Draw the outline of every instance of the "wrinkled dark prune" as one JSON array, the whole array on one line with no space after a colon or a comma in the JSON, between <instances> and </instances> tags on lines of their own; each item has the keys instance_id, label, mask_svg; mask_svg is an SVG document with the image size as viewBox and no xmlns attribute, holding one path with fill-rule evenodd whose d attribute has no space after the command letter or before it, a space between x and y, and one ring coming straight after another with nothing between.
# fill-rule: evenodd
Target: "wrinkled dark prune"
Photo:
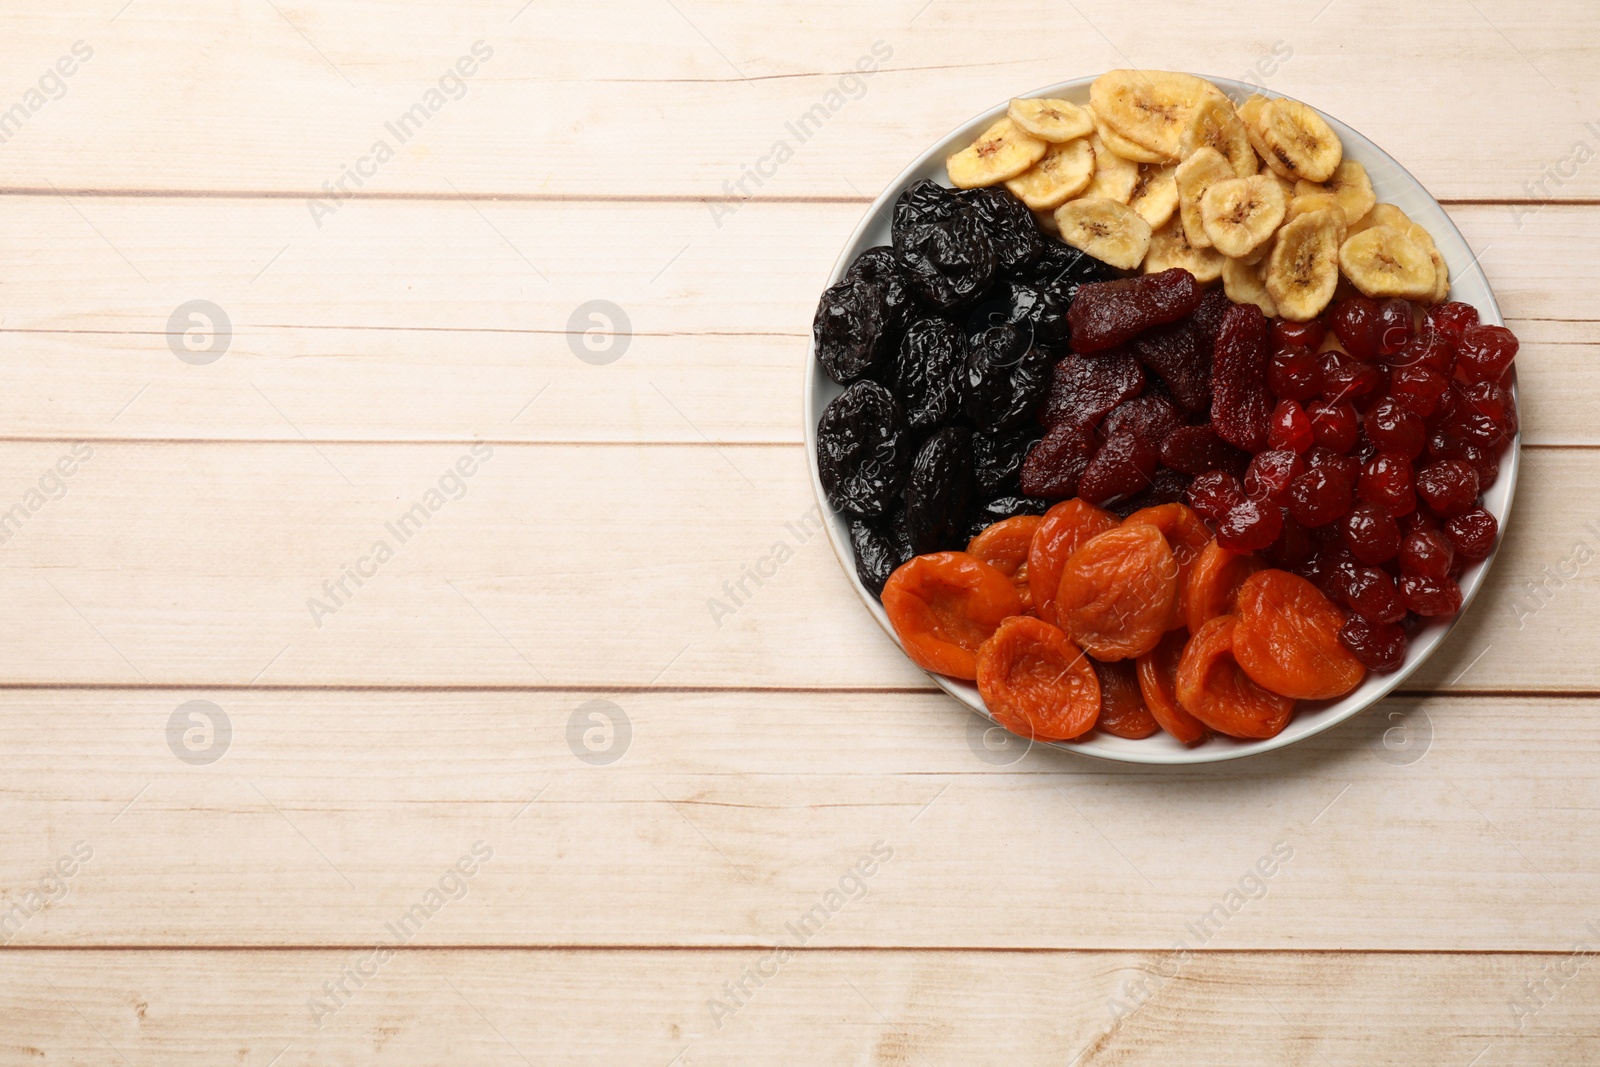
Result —
<instances>
[{"instance_id":1,"label":"wrinkled dark prune","mask_svg":"<svg viewBox=\"0 0 1600 1067\"><path fill-rule=\"evenodd\" d=\"M970 305L988 289L996 275L997 261L992 244L975 216L966 214L944 223L920 225L896 235L895 249L908 283L917 296L932 307L948 310Z\"/></svg>"},{"instance_id":2,"label":"wrinkled dark prune","mask_svg":"<svg viewBox=\"0 0 1600 1067\"><path fill-rule=\"evenodd\" d=\"M1066 305L1051 294L1019 283L999 283L990 290L989 294L972 309L967 318L967 334L973 336L992 326L1015 326L1030 331L1036 343L1054 346L1064 346L1069 335L1066 320Z\"/></svg>"},{"instance_id":3,"label":"wrinkled dark prune","mask_svg":"<svg viewBox=\"0 0 1600 1067\"><path fill-rule=\"evenodd\" d=\"M1099 428L1102 437L1107 438L1120 433L1130 432L1147 439L1157 450L1166 439L1181 423L1181 414L1173 403L1159 394L1147 392L1143 395L1123 402L1106 415Z\"/></svg>"},{"instance_id":4,"label":"wrinkled dark prune","mask_svg":"<svg viewBox=\"0 0 1600 1067\"><path fill-rule=\"evenodd\" d=\"M881 246L867 250L858 256L842 280L824 291L814 319L813 334L818 359L829 376L843 385L865 377L884 377L899 339L914 309L913 299L891 249Z\"/></svg>"},{"instance_id":5,"label":"wrinkled dark prune","mask_svg":"<svg viewBox=\"0 0 1600 1067\"><path fill-rule=\"evenodd\" d=\"M1146 489L1131 497L1113 503L1108 510L1122 518L1126 518L1134 512L1145 508L1184 501L1185 493L1191 479L1182 473L1164 468L1159 468L1152 477L1151 483Z\"/></svg>"},{"instance_id":6,"label":"wrinkled dark prune","mask_svg":"<svg viewBox=\"0 0 1600 1067\"><path fill-rule=\"evenodd\" d=\"M871 381L860 381L850 386L829 404L818 423L817 446L819 473L827 498L834 509L868 517L881 515L891 509L905 485L911 456L908 432L900 406L886 387Z\"/></svg>"},{"instance_id":7,"label":"wrinkled dark prune","mask_svg":"<svg viewBox=\"0 0 1600 1067\"><path fill-rule=\"evenodd\" d=\"M1061 291L1069 300L1081 285L1114 280L1119 275L1115 269L1084 252L1051 238L1046 243L1044 253L1033 267L1030 280L1037 286Z\"/></svg>"},{"instance_id":8,"label":"wrinkled dark prune","mask_svg":"<svg viewBox=\"0 0 1600 1067\"><path fill-rule=\"evenodd\" d=\"M1021 484L1024 492L1031 496L1051 500L1065 500L1077 495L1079 482L1098 446L1093 430L1086 426L1064 422L1052 428L1028 454L1022 468Z\"/></svg>"},{"instance_id":9,"label":"wrinkled dark prune","mask_svg":"<svg viewBox=\"0 0 1600 1067\"><path fill-rule=\"evenodd\" d=\"M1135 278L1085 285L1078 290L1069 312L1073 350L1085 353L1096 352L1122 344L1148 329L1174 321L1193 311L1201 302L1203 291L1193 275L1182 268L1171 269Z\"/></svg>"},{"instance_id":10,"label":"wrinkled dark prune","mask_svg":"<svg viewBox=\"0 0 1600 1067\"><path fill-rule=\"evenodd\" d=\"M1253 453L1265 449L1273 401L1266 384L1270 331L1264 315L1256 305L1234 305L1225 315L1217 338L1213 361L1211 422L1217 434L1229 443Z\"/></svg>"},{"instance_id":11,"label":"wrinkled dark prune","mask_svg":"<svg viewBox=\"0 0 1600 1067\"><path fill-rule=\"evenodd\" d=\"M912 462L904 493L906 523L914 554L919 555L939 551L964 549L966 542L966 526L974 480L971 440L971 431L962 427L949 427L935 432L920 448Z\"/></svg>"},{"instance_id":12,"label":"wrinkled dark prune","mask_svg":"<svg viewBox=\"0 0 1600 1067\"><path fill-rule=\"evenodd\" d=\"M1139 363L1125 351L1101 353L1091 357L1070 353L1056 363L1052 370L1050 383L1040 414L1040 421L1048 426L1070 423L1090 427L1096 426L1104 416L1119 404L1140 394L1145 386L1145 375Z\"/></svg>"},{"instance_id":13,"label":"wrinkled dark prune","mask_svg":"<svg viewBox=\"0 0 1600 1067\"><path fill-rule=\"evenodd\" d=\"M1247 454L1224 441L1217 436L1212 426L1208 424L1179 427L1168 434L1161 446L1161 462L1167 467L1191 476L1197 476L1212 470L1225 470L1241 478L1250 458Z\"/></svg>"},{"instance_id":14,"label":"wrinkled dark prune","mask_svg":"<svg viewBox=\"0 0 1600 1067\"><path fill-rule=\"evenodd\" d=\"M1017 197L1000 185L963 191L958 195L980 220L994 247L1000 272L1011 277L1024 277L1042 256L1047 238L1040 230L1030 211Z\"/></svg>"},{"instance_id":15,"label":"wrinkled dark prune","mask_svg":"<svg viewBox=\"0 0 1600 1067\"><path fill-rule=\"evenodd\" d=\"M1108 437L1090 461L1078 483L1078 496L1087 502L1102 507L1117 500L1138 494L1150 486L1159 463L1158 449L1155 443L1132 432L1125 432Z\"/></svg>"},{"instance_id":16,"label":"wrinkled dark prune","mask_svg":"<svg viewBox=\"0 0 1600 1067\"><path fill-rule=\"evenodd\" d=\"M1030 345L1026 331L1013 327L991 327L970 339L966 371L964 397L966 414L978 429L990 432L1011 429L1027 421L1044 398L1049 387L1053 358L1045 348Z\"/></svg>"},{"instance_id":17,"label":"wrinkled dark prune","mask_svg":"<svg viewBox=\"0 0 1600 1067\"><path fill-rule=\"evenodd\" d=\"M892 230L897 248L900 234L920 225L944 223L967 213L968 209L957 190L942 185L930 179L923 179L906 188L896 200L892 221Z\"/></svg>"},{"instance_id":18,"label":"wrinkled dark prune","mask_svg":"<svg viewBox=\"0 0 1600 1067\"><path fill-rule=\"evenodd\" d=\"M1028 425L1000 434L974 433L973 446L976 490L980 496L987 497L1015 494L1020 488L1020 476L1026 456L1043 435L1043 431L1035 426Z\"/></svg>"},{"instance_id":19,"label":"wrinkled dark prune","mask_svg":"<svg viewBox=\"0 0 1600 1067\"><path fill-rule=\"evenodd\" d=\"M966 341L960 330L945 319L927 318L913 323L904 335L895 358L893 378L894 391L903 408L908 425L914 433L921 433L952 422L961 415L963 382L967 355Z\"/></svg>"},{"instance_id":20,"label":"wrinkled dark prune","mask_svg":"<svg viewBox=\"0 0 1600 1067\"><path fill-rule=\"evenodd\" d=\"M849 533L855 557L856 572L862 583L876 596L881 596L884 584L895 569L911 557L909 545L901 546L889 521L884 519L870 520L857 517L849 520Z\"/></svg>"},{"instance_id":21,"label":"wrinkled dark prune","mask_svg":"<svg viewBox=\"0 0 1600 1067\"><path fill-rule=\"evenodd\" d=\"M990 525L1018 515L1042 515L1051 507L1052 501L1016 495L1005 495L991 500L973 511L969 517L966 533L968 541Z\"/></svg>"},{"instance_id":22,"label":"wrinkled dark prune","mask_svg":"<svg viewBox=\"0 0 1600 1067\"><path fill-rule=\"evenodd\" d=\"M1175 401L1188 412L1202 412L1208 410L1211 402L1211 342L1202 347L1192 317L1147 331L1132 340L1132 348L1139 361L1164 382Z\"/></svg>"}]
</instances>

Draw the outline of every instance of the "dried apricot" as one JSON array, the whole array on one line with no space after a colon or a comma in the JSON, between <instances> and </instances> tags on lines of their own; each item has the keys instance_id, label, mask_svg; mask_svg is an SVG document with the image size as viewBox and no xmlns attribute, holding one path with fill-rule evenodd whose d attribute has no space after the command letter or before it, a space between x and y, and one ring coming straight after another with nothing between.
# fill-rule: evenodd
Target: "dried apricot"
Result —
<instances>
[{"instance_id":1,"label":"dried apricot","mask_svg":"<svg viewBox=\"0 0 1600 1067\"><path fill-rule=\"evenodd\" d=\"M1021 736L1047 740L1067 740L1082 735L1094 726L1101 707L1100 685L1090 661L1059 628L1034 618L1020 616L1006 619L980 647L975 661L978 689L995 721Z\"/></svg>"},{"instance_id":2,"label":"dried apricot","mask_svg":"<svg viewBox=\"0 0 1600 1067\"><path fill-rule=\"evenodd\" d=\"M1325 699L1340 696L1354 689L1364 679L1365 667L1337 638L1345 621L1343 613L1307 580L1285 571L1268 569L1251 576L1240 587L1237 600L1238 627L1234 638L1235 655L1241 668L1254 681L1277 694L1298 699Z\"/></svg>"},{"instance_id":3,"label":"dried apricot","mask_svg":"<svg viewBox=\"0 0 1600 1067\"><path fill-rule=\"evenodd\" d=\"M909 657L922 668L952 677L970 680L976 677L976 652L1006 617L1020 614L1021 604L1011 580L993 566L965 552L942 552L912 558L893 572L885 584L882 602L891 623Z\"/></svg>"},{"instance_id":4,"label":"dried apricot","mask_svg":"<svg viewBox=\"0 0 1600 1067\"><path fill-rule=\"evenodd\" d=\"M1012 517L988 526L969 542L968 553L988 563L1011 580L1018 594L1024 613L1032 613L1033 601L1028 575L1028 556L1034 535L1043 520L1040 516L1022 515Z\"/></svg>"},{"instance_id":5,"label":"dried apricot","mask_svg":"<svg viewBox=\"0 0 1600 1067\"><path fill-rule=\"evenodd\" d=\"M1239 586L1263 565L1253 553L1237 553L1224 548L1214 540L1205 547L1189 569L1185 597L1185 622L1191 633L1197 632L1206 621L1220 615L1233 613Z\"/></svg>"},{"instance_id":6,"label":"dried apricot","mask_svg":"<svg viewBox=\"0 0 1600 1067\"><path fill-rule=\"evenodd\" d=\"M1094 662L1094 668L1100 685L1100 708L1097 726L1113 736L1131 739L1141 739L1153 735L1161 728L1144 702L1134 662L1124 661L1105 663Z\"/></svg>"},{"instance_id":7,"label":"dried apricot","mask_svg":"<svg viewBox=\"0 0 1600 1067\"><path fill-rule=\"evenodd\" d=\"M1097 659L1111 661L1135 657L1153 649L1169 625L1177 598L1177 567L1174 555L1158 528L1144 522L1115 529L1094 537L1068 558L1057 590L1056 614L1068 636Z\"/></svg>"},{"instance_id":8,"label":"dried apricot","mask_svg":"<svg viewBox=\"0 0 1600 1067\"><path fill-rule=\"evenodd\" d=\"M1176 674L1176 693L1183 708L1211 729L1232 736L1246 738L1271 738L1283 730L1292 715L1294 701L1260 686L1240 668L1233 655L1237 618L1231 614L1210 619L1187 642Z\"/></svg>"},{"instance_id":9,"label":"dried apricot","mask_svg":"<svg viewBox=\"0 0 1600 1067\"><path fill-rule=\"evenodd\" d=\"M1123 521L1123 526L1145 522L1158 528L1165 538L1177 564L1178 593L1173 614L1167 628L1174 629L1184 626L1187 618L1187 584L1192 565L1211 540L1210 532L1195 511L1182 503L1168 503L1136 510Z\"/></svg>"},{"instance_id":10,"label":"dried apricot","mask_svg":"<svg viewBox=\"0 0 1600 1067\"><path fill-rule=\"evenodd\" d=\"M1080 547L1095 536L1117 527L1118 521L1115 516L1081 500L1072 499L1053 506L1046 513L1033 538L1028 561L1029 581L1035 613L1047 622L1056 623L1054 604L1062 571L1068 558Z\"/></svg>"},{"instance_id":11,"label":"dried apricot","mask_svg":"<svg viewBox=\"0 0 1600 1067\"><path fill-rule=\"evenodd\" d=\"M1152 651L1137 658L1136 667L1139 685L1146 706L1162 729L1186 745L1198 742L1206 736L1206 727L1181 707L1176 697L1176 676L1179 663L1189 635L1181 631L1169 631Z\"/></svg>"}]
</instances>

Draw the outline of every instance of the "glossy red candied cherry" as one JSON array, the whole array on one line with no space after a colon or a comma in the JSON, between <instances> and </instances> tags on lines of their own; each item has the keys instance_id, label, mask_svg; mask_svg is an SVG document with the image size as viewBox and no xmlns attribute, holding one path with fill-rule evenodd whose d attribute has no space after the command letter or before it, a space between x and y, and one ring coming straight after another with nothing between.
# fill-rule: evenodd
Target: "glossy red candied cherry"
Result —
<instances>
[{"instance_id":1,"label":"glossy red candied cherry","mask_svg":"<svg viewBox=\"0 0 1600 1067\"><path fill-rule=\"evenodd\" d=\"M1268 364L1267 375L1268 389L1277 397L1298 400L1305 400L1315 396L1320 392L1322 385L1320 364L1314 351L1308 347L1294 346L1283 346L1276 351Z\"/></svg>"},{"instance_id":2,"label":"glossy red candied cherry","mask_svg":"<svg viewBox=\"0 0 1600 1067\"><path fill-rule=\"evenodd\" d=\"M1331 403L1325 400L1318 400L1307 405L1305 410L1310 422L1315 445L1341 453L1348 452L1356 443L1359 431L1359 421L1354 407L1348 403Z\"/></svg>"},{"instance_id":3,"label":"glossy red candied cherry","mask_svg":"<svg viewBox=\"0 0 1600 1067\"><path fill-rule=\"evenodd\" d=\"M1410 611L1422 617L1435 617L1453 614L1461 608L1462 594L1458 584L1452 577L1434 578L1413 575L1401 576L1399 587L1402 600Z\"/></svg>"},{"instance_id":4,"label":"glossy red candied cherry","mask_svg":"<svg viewBox=\"0 0 1600 1067\"><path fill-rule=\"evenodd\" d=\"M1214 524L1218 522L1236 505L1248 499L1246 494L1238 479L1228 472L1221 470L1214 470L1196 476L1185 491L1189 504L1203 519Z\"/></svg>"},{"instance_id":5,"label":"glossy red candied cherry","mask_svg":"<svg viewBox=\"0 0 1600 1067\"><path fill-rule=\"evenodd\" d=\"M1313 529L1333 522L1349 511L1352 501L1352 487L1350 479L1342 471L1335 468L1309 469L1291 482L1289 492L1289 509L1292 516L1303 525Z\"/></svg>"},{"instance_id":6,"label":"glossy red candied cherry","mask_svg":"<svg viewBox=\"0 0 1600 1067\"><path fill-rule=\"evenodd\" d=\"M1395 400L1410 412L1424 419L1434 414L1450 383L1444 374L1425 365L1416 364L1395 367L1391 372L1390 393Z\"/></svg>"},{"instance_id":7,"label":"glossy red candied cherry","mask_svg":"<svg viewBox=\"0 0 1600 1067\"><path fill-rule=\"evenodd\" d=\"M1330 350L1319 357L1321 376L1321 391L1323 398L1331 402L1352 401L1374 392L1382 382L1382 376L1376 366L1355 361Z\"/></svg>"},{"instance_id":8,"label":"glossy red candied cherry","mask_svg":"<svg viewBox=\"0 0 1600 1067\"><path fill-rule=\"evenodd\" d=\"M1485 492L1497 482L1499 470L1499 449L1495 447L1485 447L1469 443L1460 443L1448 455L1440 458L1453 458L1462 460L1472 466L1478 475L1478 489L1480 493Z\"/></svg>"},{"instance_id":9,"label":"glossy red candied cherry","mask_svg":"<svg viewBox=\"0 0 1600 1067\"><path fill-rule=\"evenodd\" d=\"M1313 352L1319 348L1326 334L1326 329L1322 322L1314 319L1306 322L1293 322L1286 319L1280 319L1273 323L1272 331L1274 343L1280 347L1293 346L1303 347Z\"/></svg>"},{"instance_id":10,"label":"glossy red candied cherry","mask_svg":"<svg viewBox=\"0 0 1600 1067\"><path fill-rule=\"evenodd\" d=\"M1408 535L1412 533L1422 531L1442 533L1442 524L1440 520L1425 509L1414 509L1406 514L1398 517L1403 534Z\"/></svg>"},{"instance_id":11,"label":"glossy red candied cherry","mask_svg":"<svg viewBox=\"0 0 1600 1067\"><path fill-rule=\"evenodd\" d=\"M1274 449L1261 452L1252 458L1245 475L1243 485L1246 495L1253 499L1282 505L1287 503L1287 493L1291 481L1305 470L1305 464L1299 453L1286 449Z\"/></svg>"},{"instance_id":12,"label":"glossy red candied cherry","mask_svg":"<svg viewBox=\"0 0 1600 1067\"><path fill-rule=\"evenodd\" d=\"M1479 320L1478 312L1473 306L1459 301L1451 301L1431 307L1426 314L1426 323L1453 342L1459 340L1467 326L1478 324Z\"/></svg>"},{"instance_id":13,"label":"glossy red candied cherry","mask_svg":"<svg viewBox=\"0 0 1600 1067\"><path fill-rule=\"evenodd\" d=\"M1387 397L1378 401L1367 413L1363 423L1368 437L1379 452L1394 453L1414 459L1423 452L1426 444L1427 432L1424 420L1405 408L1395 399Z\"/></svg>"},{"instance_id":14,"label":"glossy red candied cherry","mask_svg":"<svg viewBox=\"0 0 1600 1067\"><path fill-rule=\"evenodd\" d=\"M1415 488L1424 503L1440 518L1449 519L1461 514L1473 506L1479 491L1476 471L1463 460L1441 459L1422 467L1415 475Z\"/></svg>"},{"instance_id":15,"label":"glossy red candied cherry","mask_svg":"<svg viewBox=\"0 0 1600 1067\"><path fill-rule=\"evenodd\" d=\"M1355 505L1342 520L1342 531L1345 544L1356 558L1364 563L1374 565L1388 562L1398 553L1402 535L1397 521L1376 505L1364 502Z\"/></svg>"},{"instance_id":16,"label":"glossy red candied cherry","mask_svg":"<svg viewBox=\"0 0 1600 1067\"><path fill-rule=\"evenodd\" d=\"M1338 301L1326 312L1325 321L1352 358L1364 362L1371 362L1378 357L1378 339L1379 308L1377 302L1363 295Z\"/></svg>"},{"instance_id":17,"label":"glossy red candied cherry","mask_svg":"<svg viewBox=\"0 0 1600 1067\"><path fill-rule=\"evenodd\" d=\"M1498 522L1494 515L1482 506L1475 506L1447 521L1444 528L1444 534L1461 558L1474 562L1486 558L1493 550L1498 533Z\"/></svg>"},{"instance_id":18,"label":"glossy red candied cherry","mask_svg":"<svg viewBox=\"0 0 1600 1067\"><path fill-rule=\"evenodd\" d=\"M1355 457L1318 445L1308 451L1304 456L1307 469L1338 469L1353 486L1362 471L1362 465Z\"/></svg>"},{"instance_id":19,"label":"glossy red candied cherry","mask_svg":"<svg viewBox=\"0 0 1600 1067\"><path fill-rule=\"evenodd\" d=\"M1375 623L1356 615L1348 619L1338 634L1340 641L1368 670L1378 673L1387 673L1398 669L1404 663L1408 642L1404 630L1395 623Z\"/></svg>"},{"instance_id":20,"label":"glossy red candied cherry","mask_svg":"<svg viewBox=\"0 0 1600 1067\"><path fill-rule=\"evenodd\" d=\"M1356 486L1360 498L1379 507L1392 516L1397 517L1410 513L1417 506L1412 464L1408 458L1397 454L1378 453L1364 465Z\"/></svg>"},{"instance_id":21,"label":"glossy red candied cherry","mask_svg":"<svg viewBox=\"0 0 1600 1067\"><path fill-rule=\"evenodd\" d=\"M1452 543L1441 530L1419 529L1406 534L1401 543L1398 559L1400 574L1405 575L1433 578L1444 578L1449 574L1454 558L1455 551Z\"/></svg>"},{"instance_id":22,"label":"glossy red candied cherry","mask_svg":"<svg viewBox=\"0 0 1600 1067\"><path fill-rule=\"evenodd\" d=\"M1285 449L1297 453L1305 451L1314 443L1311 423L1300 403L1292 399L1283 399L1278 402L1271 414L1268 427L1268 443L1272 449Z\"/></svg>"},{"instance_id":23,"label":"glossy red candied cherry","mask_svg":"<svg viewBox=\"0 0 1600 1067\"><path fill-rule=\"evenodd\" d=\"M1512 331L1500 326L1473 324L1465 328L1457 345L1457 372L1470 381L1496 381L1510 367L1519 349L1519 343Z\"/></svg>"},{"instance_id":24,"label":"glossy red candied cherry","mask_svg":"<svg viewBox=\"0 0 1600 1067\"><path fill-rule=\"evenodd\" d=\"M1397 623L1405 617L1407 609L1401 598L1393 578L1385 571L1374 566L1358 565L1345 579L1341 590L1343 602L1359 615L1373 622Z\"/></svg>"},{"instance_id":25,"label":"glossy red candied cherry","mask_svg":"<svg viewBox=\"0 0 1600 1067\"><path fill-rule=\"evenodd\" d=\"M1455 341L1440 331L1431 321L1425 319L1420 330L1416 331L1403 348L1386 361L1393 367L1423 366L1447 376L1453 373L1456 356Z\"/></svg>"},{"instance_id":26,"label":"glossy red candied cherry","mask_svg":"<svg viewBox=\"0 0 1600 1067\"><path fill-rule=\"evenodd\" d=\"M1282 528L1282 515L1279 507L1270 503L1246 499L1229 510L1216 525L1217 541L1222 548L1239 553L1259 551L1269 547L1277 538Z\"/></svg>"},{"instance_id":27,"label":"glossy red candied cherry","mask_svg":"<svg viewBox=\"0 0 1600 1067\"><path fill-rule=\"evenodd\" d=\"M1515 401L1511 391L1491 381L1469 383L1460 389L1458 404L1453 416L1459 421L1466 412L1486 417L1494 425L1501 436L1508 439L1516 433L1518 428L1518 419Z\"/></svg>"},{"instance_id":28,"label":"glossy red candied cherry","mask_svg":"<svg viewBox=\"0 0 1600 1067\"><path fill-rule=\"evenodd\" d=\"M1389 298L1378 303L1375 318L1376 351L1379 357L1386 360L1400 352L1411 339L1413 334L1413 308L1408 301L1398 298Z\"/></svg>"}]
</instances>

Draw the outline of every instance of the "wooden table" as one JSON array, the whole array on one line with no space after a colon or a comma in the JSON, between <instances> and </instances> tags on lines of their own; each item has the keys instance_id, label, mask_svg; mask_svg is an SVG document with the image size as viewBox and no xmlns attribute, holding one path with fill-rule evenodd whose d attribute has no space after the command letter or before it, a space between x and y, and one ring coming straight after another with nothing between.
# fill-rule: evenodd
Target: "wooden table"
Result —
<instances>
[{"instance_id":1,"label":"wooden table","mask_svg":"<svg viewBox=\"0 0 1600 1067\"><path fill-rule=\"evenodd\" d=\"M0 679L0 1064L433 1064L1583 1064L1600 1059L1600 828L1600 619L1600 257L1600 8L1579 1L1403 6L1364 0L1184 4L875 2L763 5L687 0L461 3L105 0L11 7L0 42L0 361L0 547L7 577ZM1310 743L1238 764L1164 771L985 748L974 717L932 688L873 625L814 523L798 403L810 318L824 278L864 206L921 147L981 108L1038 85L1126 64L1251 78L1325 108L1390 149L1443 201L1476 250L1522 342L1524 468L1508 536L1488 585L1447 645L1396 698Z\"/></svg>"}]
</instances>

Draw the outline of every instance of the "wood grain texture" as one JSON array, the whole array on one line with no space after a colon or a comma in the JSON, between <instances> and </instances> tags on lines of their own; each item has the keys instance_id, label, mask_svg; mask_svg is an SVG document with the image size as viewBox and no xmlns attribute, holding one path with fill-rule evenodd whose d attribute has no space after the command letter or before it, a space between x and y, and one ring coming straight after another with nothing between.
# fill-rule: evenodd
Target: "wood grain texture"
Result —
<instances>
[{"instance_id":1,"label":"wood grain texture","mask_svg":"<svg viewBox=\"0 0 1600 1067\"><path fill-rule=\"evenodd\" d=\"M8 226L0 232L0 350L12 373L0 406L2 436L361 440L796 442L801 440L800 391L816 297L865 204L754 204L718 230L697 206L678 204L480 204L394 203L356 203L317 230L293 202L117 199L64 202L53 196L8 200ZM1524 347L1519 360L1525 436L1532 442L1600 443L1591 408L1600 404L1593 371L1600 348L1600 268L1590 250L1600 242L1600 208L1552 207L1520 218L1512 206L1453 207ZM232 345L219 361L199 367L175 358L166 332L175 308L198 297L217 303L232 321ZM612 301L626 314L632 336L623 343L578 309L594 299ZM618 358L600 366L579 358L587 340Z\"/></svg>"}]
</instances>

